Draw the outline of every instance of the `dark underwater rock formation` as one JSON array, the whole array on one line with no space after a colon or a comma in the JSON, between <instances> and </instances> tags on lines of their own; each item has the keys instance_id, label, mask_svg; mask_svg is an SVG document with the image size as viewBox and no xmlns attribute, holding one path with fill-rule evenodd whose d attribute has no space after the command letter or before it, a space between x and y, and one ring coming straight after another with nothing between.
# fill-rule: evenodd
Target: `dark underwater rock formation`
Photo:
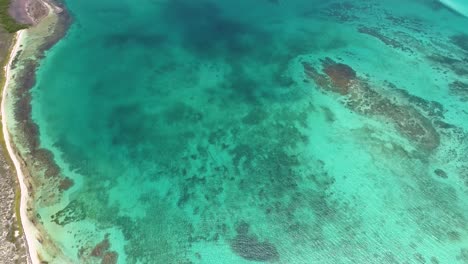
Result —
<instances>
[{"instance_id":1,"label":"dark underwater rock formation","mask_svg":"<svg viewBox=\"0 0 468 264\"><path fill-rule=\"evenodd\" d=\"M377 28L367 27L362 26L358 28L358 32L364 34L371 36L379 40L386 45L392 48L397 49L401 49L399 50L410 52L411 50L406 46L402 43L396 40L385 35Z\"/></svg>"},{"instance_id":2,"label":"dark underwater rock formation","mask_svg":"<svg viewBox=\"0 0 468 264\"><path fill-rule=\"evenodd\" d=\"M110 243L108 237L108 235L106 235L106 236L103 241L102 241L95 246L91 253L91 256L98 257L102 257L109 248L110 247Z\"/></svg>"},{"instance_id":3,"label":"dark underwater rock formation","mask_svg":"<svg viewBox=\"0 0 468 264\"><path fill-rule=\"evenodd\" d=\"M82 220L86 217L86 213L83 204L80 202L75 200L75 201L70 202L65 208L59 211L54 215L52 217L52 221L56 223L58 225L64 226L70 223L75 222Z\"/></svg>"},{"instance_id":4,"label":"dark underwater rock formation","mask_svg":"<svg viewBox=\"0 0 468 264\"><path fill-rule=\"evenodd\" d=\"M455 95L459 97L461 101L468 101L468 83L466 83L459 81L453 81L449 86L450 92Z\"/></svg>"},{"instance_id":5,"label":"dark underwater rock formation","mask_svg":"<svg viewBox=\"0 0 468 264\"><path fill-rule=\"evenodd\" d=\"M444 170L440 169L435 169L434 172L438 177L446 179L444 178L448 178L447 174Z\"/></svg>"},{"instance_id":6,"label":"dark underwater rock formation","mask_svg":"<svg viewBox=\"0 0 468 264\"><path fill-rule=\"evenodd\" d=\"M330 58L326 58L323 62L323 70L327 75L330 79L334 87L340 88L337 90L342 94L348 93L348 89L352 82L352 81L356 79L356 72L352 68L345 64L341 63L336 63L332 60Z\"/></svg>"},{"instance_id":7,"label":"dark underwater rock formation","mask_svg":"<svg viewBox=\"0 0 468 264\"><path fill-rule=\"evenodd\" d=\"M468 52L468 35L464 34L460 34L451 37L451 42L466 52Z\"/></svg>"},{"instance_id":8,"label":"dark underwater rock formation","mask_svg":"<svg viewBox=\"0 0 468 264\"><path fill-rule=\"evenodd\" d=\"M234 252L245 259L253 261L262 261L260 262L274 261L279 259L279 254L275 246L271 243L267 241L261 241L254 235L249 234L249 225L244 222L238 226L237 231L237 235L231 242L231 247Z\"/></svg>"},{"instance_id":9,"label":"dark underwater rock formation","mask_svg":"<svg viewBox=\"0 0 468 264\"><path fill-rule=\"evenodd\" d=\"M440 137L429 119L423 115L415 108L409 105L402 105L395 102L381 94L370 85L367 81L357 77L356 72L349 66L345 64L336 62L329 58L322 59L322 73L316 70L310 63L304 62L302 63L306 76L314 81L320 89L346 96L346 100L344 102L348 108L360 114L378 117L382 117L390 121L398 130L402 135L426 150L433 150L440 144Z\"/></svg>"}]
</instances>

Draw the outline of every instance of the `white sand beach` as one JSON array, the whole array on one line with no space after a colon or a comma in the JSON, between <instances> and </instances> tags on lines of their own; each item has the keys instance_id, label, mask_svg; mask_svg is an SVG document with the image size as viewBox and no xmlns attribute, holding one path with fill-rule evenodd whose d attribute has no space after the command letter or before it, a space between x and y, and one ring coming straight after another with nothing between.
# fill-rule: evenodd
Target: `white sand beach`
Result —
<instances>
[{"instance_id":1,"label":"white sand beach","mask_svg":"<svg viewBox=\"0 0 468 264\"><path fill-rule=\"evenodd\" d=\"M6 119L5 99L8 95L8 88L12 78L12 71L11 67L14 59L20 49L26 30L17 31L15 38L15 43L11 51L7 65L5 67L5 84L3 88L1 106L2 126L4 139L8 153L15 167L21 191L21 197L20 210L21 222L27 243L27 246L29 253L31 263L35 264L40 262L38 251L39 242L37 240L38 231L30 220L27 214L27 205L29 198L29 194L24 175L22 171L21 164L13 148L8 129L7 118Z\"/></svg>"}]
</instances>

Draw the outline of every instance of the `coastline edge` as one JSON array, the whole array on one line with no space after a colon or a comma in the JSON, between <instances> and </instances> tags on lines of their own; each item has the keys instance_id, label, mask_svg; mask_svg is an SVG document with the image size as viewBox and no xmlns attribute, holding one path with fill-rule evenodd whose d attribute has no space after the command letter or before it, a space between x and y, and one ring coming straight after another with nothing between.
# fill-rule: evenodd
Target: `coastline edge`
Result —
<instances>
[{"instance_id":1,"label":"coastline edge","mask_svg":"<svg viewBox=\"0 0 468 264\"><path fill-rule=\"evenodd\" d=\"M28 189L25 182L25 177L22 171L21 163L14 151L7 126L7 118L5 106L5 101L8 94L8 87L12 78L11 73L11 65L20 48L22 37L25 31L24 29L15 33L15 39L13 47L9 55L8 61L4 69L5 75L5 81L2 93L1 104L2 130L6 147L8 154L14 165L20 189L20 222L24 232L25 242L28 253L28 260L33 264L40 264L41 262L39 257L39 253L36 246L37 240L35 241L38 231L27 215L27 208L28 200L30 199Z\"/></svg>"}]
</instances>

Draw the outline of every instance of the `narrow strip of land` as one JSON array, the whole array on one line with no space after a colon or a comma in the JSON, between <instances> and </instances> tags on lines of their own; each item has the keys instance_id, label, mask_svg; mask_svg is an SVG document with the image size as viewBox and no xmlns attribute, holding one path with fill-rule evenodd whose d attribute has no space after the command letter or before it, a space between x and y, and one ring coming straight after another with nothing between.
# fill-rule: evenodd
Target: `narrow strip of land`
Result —
<instances>
[{"instance_id":1,"label":"narrow strip of land","mask_svg":"<svg viewBox=\"0 0 468 264\"><path fill-rule=\"evenodd\" d=\"M11 66L14 59L19 50L24 32L24 30L21 30L16 33L15 42L10 54L8 62L5 67L5 83L3 88L1 106L2 126L2 130L6 147L9 155L14 165L17 174L21 192L20 212L21 222L26 238L30 259L33 264L40 263L36 246L37 242L36 238L37 230L31 222L27 214L27 205L29 197L29 193L25 181L25 179L20 162L14 151L8 129L5 101L6 97L8 94L8 87L11 81Z\"/></svg>"}]
</instances>

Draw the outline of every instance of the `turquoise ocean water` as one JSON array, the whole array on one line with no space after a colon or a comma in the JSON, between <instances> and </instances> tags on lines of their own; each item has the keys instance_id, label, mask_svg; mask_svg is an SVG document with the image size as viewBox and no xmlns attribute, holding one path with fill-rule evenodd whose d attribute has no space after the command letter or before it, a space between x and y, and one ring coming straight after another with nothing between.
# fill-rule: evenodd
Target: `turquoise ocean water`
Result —
<instances>
[{"instance_id":1,"label":"turquoise ocean water","mask_svg":"<svg viewBox=\"0 0 468 264\"><path fill-rule=\"evenodd\" d=\"M357 1L253 0L118 0L70 0L65 2L74 20L66 37L49 51L37 71L37 81L32 91L32 116L39 127L41 147L51 151L65 181L60 199L52 199L55 189L44 186L37 191L35 209L45 229L63 252L74 263L462 263L468 262L468 19L433 0L363 0Z\"/></svg>"}]
</instances>

